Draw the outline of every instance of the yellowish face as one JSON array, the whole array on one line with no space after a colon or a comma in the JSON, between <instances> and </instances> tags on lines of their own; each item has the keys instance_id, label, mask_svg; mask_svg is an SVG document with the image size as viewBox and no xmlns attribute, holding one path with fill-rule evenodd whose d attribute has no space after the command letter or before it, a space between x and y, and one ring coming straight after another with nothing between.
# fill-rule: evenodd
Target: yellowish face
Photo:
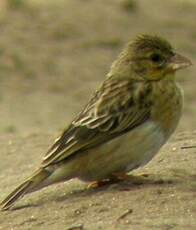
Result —
<instances>
[{"instance_id":1,"label":"yellowish face","mask_svg":"<svg viewBox=\"0 0 196 230\"><path fill-rule=\"evenodd\" d=\"M133 49L132 56L132 65L135 72L144 78L148 80L159 80L163 78L169 74L173 74L176 70L187 67L191 65L191 62L186 58L174 52L174 51L170 44L166 41L157 37L145 37L145 36L140 38L132 45Z\"/></svg>"},{"instance_id":2,"label":"yellowish face","mask_svg":"<svg viewBox=\"0 0 196 230\"><path fill-rule=\"evenodd\" d=\"M136 55L135 64L138 68L139 73L145 78L154 80L158 79L157 80L165 76L165 75L168 71L167 67L169 62L171 58L174 54L172 52L170 53L164 53L158 50L152 50L154 51L148 50L146 51L141 51L138 58Z\"/></svg>"}]
</instances>

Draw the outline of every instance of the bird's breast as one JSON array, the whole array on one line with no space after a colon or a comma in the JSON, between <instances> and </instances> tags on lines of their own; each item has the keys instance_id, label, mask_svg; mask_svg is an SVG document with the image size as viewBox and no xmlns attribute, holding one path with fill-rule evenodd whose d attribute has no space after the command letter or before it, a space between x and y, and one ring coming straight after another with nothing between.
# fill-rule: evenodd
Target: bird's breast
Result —
<instances>
[{"instance_id":1,"label":"bird's breast","mask_svg":"<svg viewBox=\"0 0 196 230\"><path fill-rule=\"evenodd\" d=\"M165 83L154 85L153 100L152 104L153 104L151 115L152 119L153 120L159 124L163 130L164 133L167 138L173 133L177 126L180 118L181 116L183 104L183 94L181 89L178 85L173 82L168 82L167 84Z\"/></svg>"}]
</instances>

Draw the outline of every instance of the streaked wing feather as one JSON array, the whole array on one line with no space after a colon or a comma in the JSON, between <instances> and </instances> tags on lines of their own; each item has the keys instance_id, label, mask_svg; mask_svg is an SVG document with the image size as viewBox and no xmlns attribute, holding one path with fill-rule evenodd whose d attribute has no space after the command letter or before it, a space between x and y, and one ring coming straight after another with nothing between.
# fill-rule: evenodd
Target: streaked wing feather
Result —
<instances>
[{"instance_id":1,"label":"streaked wing feather","mask_svg":"<svg viewBox=\"0 0 196 230\"><path fill-rule=\"evenodd\" d=\"M128 81L124 81L120 82L115 80L105 81L100 90L96 92L94 96L80 114L75 118L71 124L56 141L44 157L42 162L43 166L59 162L67 158L80 150L81 151L94 147L108 141L117 136L121 135L139 125L148 119L150 115L150 103L144 103L142 99L144 94L148 95L149 89L148 85L143 84L140 88L140 83L136 83ZM148 101L147 97L144 102Z\"/></svg>"}]
</instances>

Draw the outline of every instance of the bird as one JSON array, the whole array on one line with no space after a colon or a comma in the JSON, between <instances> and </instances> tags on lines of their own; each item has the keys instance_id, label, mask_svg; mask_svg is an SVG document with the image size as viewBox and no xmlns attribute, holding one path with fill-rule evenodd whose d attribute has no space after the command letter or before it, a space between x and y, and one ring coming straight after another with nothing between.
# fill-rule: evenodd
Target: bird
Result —
<instances>
[{"instance_id":1,"label":"bird","mask_svg":"<svg viewBox=\"0 0 196 230\"><path fill-rule=\"evenodd\" d=\"M54 142L44 156L40 165L36 171L4 199L0 205L2 210L9 210L17 200L27 194L38 190L55 183L64 182L74 178L77 178L85 182L101 184L102 181L125 175L133 170L146 164L158 153L160 149L167 141L178 125L182 113L183 103L183 91L176 81L176 71L193 65L189 59L176 52L168 40L157 35L141 34L127 44L115 61L112 64L103 82L94 93L86 105Z\"/></svg>"}]
</instances>

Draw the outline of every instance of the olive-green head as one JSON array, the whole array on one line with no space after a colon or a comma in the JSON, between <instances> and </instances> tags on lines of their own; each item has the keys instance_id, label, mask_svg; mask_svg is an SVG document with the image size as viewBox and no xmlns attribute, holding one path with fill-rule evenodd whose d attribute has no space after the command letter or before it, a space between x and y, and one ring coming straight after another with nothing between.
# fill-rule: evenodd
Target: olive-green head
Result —
<instances>
[{"instance_id":1,"label":"olive-green head","mask_svg":"<svg viewBox=\"0 0 196 230\"><path fill-rule=\"evenodd\" d=\"M112 66L111 70L112 74L123 75L127 77L144 79L145 80L159 80L169 75L173 76L176 71L183 68L190 66L191 64L190 60L176 53L172 46L171 46L169 42L162 38L157 36L145 35L141 35L136 38L133 42L129 43Z\"/></svg>"}]
</instances>

